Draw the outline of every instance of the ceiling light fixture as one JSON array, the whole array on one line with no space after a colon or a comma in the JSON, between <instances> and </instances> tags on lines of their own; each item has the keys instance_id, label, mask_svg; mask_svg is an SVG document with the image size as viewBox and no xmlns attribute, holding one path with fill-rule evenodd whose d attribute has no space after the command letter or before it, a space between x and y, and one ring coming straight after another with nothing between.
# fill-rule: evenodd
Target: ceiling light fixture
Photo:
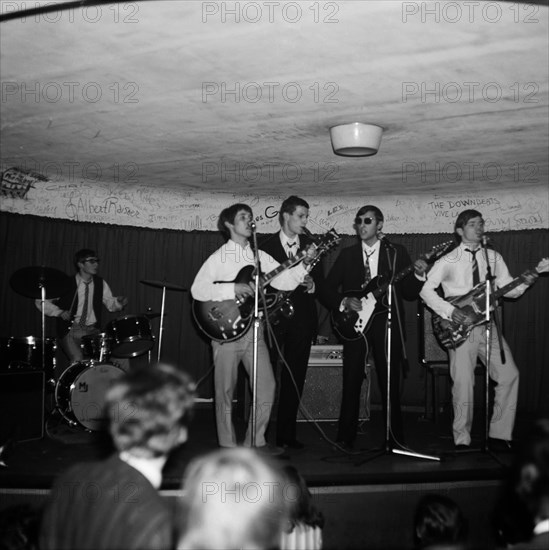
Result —
<instances>
[{"instance_id":1,"label":"ceiling light fixture","mask_svg":"<svg viewBox=\"0 0 549 550\"><path fill-rule=\"evenodd\" d=\"M377 125L356 122L352 123L334 126L330 128L330 136L334 153L341 156L360 157L375 155L378 151L380 146L383 128Z\"/></svg>"}]
</instances>

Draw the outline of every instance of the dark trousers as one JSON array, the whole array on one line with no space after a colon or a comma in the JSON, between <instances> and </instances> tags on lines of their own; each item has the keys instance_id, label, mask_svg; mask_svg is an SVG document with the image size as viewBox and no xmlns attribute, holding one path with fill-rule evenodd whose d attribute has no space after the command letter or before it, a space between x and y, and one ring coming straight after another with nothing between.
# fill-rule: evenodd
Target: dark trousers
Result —
<instances>
[{"instance_id":1,"label":"dark trousers","mask_svg":"<svg viewBox=\"0 0 549 550\"><path fill-rule=\"evenodd\" d=\"M356 437L360 404L360 396L364 373L367 348L364 338L357 340L344 342L343 355L343 386L337 439L351 445ZM385 426L387 403L387 371L386 348L386 315L377 315L367 333L368 347L372 351L380 392L382 397L383 421ZM400 404L400 376L402 353L402 345L398 328L394 323L394 316L393 323L391 353L391 429L395 438L402 442L403 437L401 409Z\"/></svg>"},{"instance_id":2,"label":"dark trousers","mask_svg":"<svg viewBox=\"0 0 549 550\"><path fill-rule=\"evenodd\" d=\"M281 330L275 332L277 341L287 365L280 361L278 352L273 341L271 348L271 357L273 365L280 364L280 379L276 434L277 441L281 443L296 440L296 420L305 381L314 331L312 327L308 328L304 326L297 327L294 322Z\"/></svg>"}]
</instances>

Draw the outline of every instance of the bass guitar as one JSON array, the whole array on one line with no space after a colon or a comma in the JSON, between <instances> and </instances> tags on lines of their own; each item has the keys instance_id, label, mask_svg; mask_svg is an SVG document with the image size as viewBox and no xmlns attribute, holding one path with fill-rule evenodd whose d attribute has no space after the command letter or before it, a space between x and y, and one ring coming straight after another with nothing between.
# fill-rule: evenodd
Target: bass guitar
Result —
<instances>
[{"instance_id":1,"label":"bass guitar","mask_svg":"<svg viewBox=\"0 0 549 550\"><path fill-rule=\"evenodd\" d=\"M254 297L249 297L242 302L235 299L219 301L202 301L194 300L192 306L193 315L200 329L213 340L223 342L228 342L236 340L242 336L250 327L253 319L254 305ZM270 272L260 276L260 290L264 295L268 316L270 308L277 309L284 306L287 294L283 293L264 292L267 285L279 274L300 262L307 254L307 250L302 250ZM316 255L312 262L314 265L319 259L320 255L326 252L340 241L341 237L332 229L313 243ZM233 281L218 281L250 284L253 280L255 265L249 265L242 268Z\"/></svg>"},{"instance_id":2,"label":"bass guitar","mask_svg":"<svg viewBox=\"0 0 549 550\"><path fill-rule=\"evenodd\" d=\"M473 328L486 322L486 282L481 282L465 295L449 298L448 302L468 313L472 321L466 324L444 319L438 315L433 313L432 317L433 333L441 344L447 348L456 348L466 340ZM543 258L538 264L535 269L526 271L506 285L496 290L492 295L490 305L490 311L497 307L499 299L519 285L523 283L526 276L533 274L534 272L541 273L549 271L549 258Z\"/></svg>"},{"instance_id":3,"label":"bass guitar","mask_svg":"<svg viewBox=\"0 0 549 550\"><path fill-rule=\"evenodd\" d=\"M361 300L362 306L362 311L345 310L341 311L332 311L331 315L334 328L341 338L348 341L360 339L369 329L374 316L387 310L387 306L382 301L390 283L397 283L414 270L414 264L411 264L399 272L390 280L385 281L379 276L371 280L364 289L345 292L344 297L355 297ZM430 264L456 246L455 241L448 241L433 247L428 253L419 256Z\"/></svg>"}]
</instances>

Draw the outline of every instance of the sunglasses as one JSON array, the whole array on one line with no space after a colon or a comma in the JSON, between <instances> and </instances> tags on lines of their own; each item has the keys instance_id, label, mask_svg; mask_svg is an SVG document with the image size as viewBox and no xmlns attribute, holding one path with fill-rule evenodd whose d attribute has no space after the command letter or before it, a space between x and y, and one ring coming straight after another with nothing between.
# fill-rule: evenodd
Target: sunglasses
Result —
<instances>
[{"instance_id":1,"label":"sunglasses","mask_svg":"<svg viewBox=\"0 0 549 550\"><path fill-rule=\"evenodd\" d=\"M100 263L100 259L98 258L88 258L82 261L85 263L85 262L92 263Z\"/></svg>"},{"instance_id":2,"label":"sunglasses","mask_svg":"<svg viewBox=\"0 0 549 550\"><path fill-rule=\"evenodd\" d=\"M361 224L369 225L377 219L370 217L366 217L360 218L362 217L356 217L354 221L355 224L358 225L363 225Z\"/></svg>"}]
</instances>

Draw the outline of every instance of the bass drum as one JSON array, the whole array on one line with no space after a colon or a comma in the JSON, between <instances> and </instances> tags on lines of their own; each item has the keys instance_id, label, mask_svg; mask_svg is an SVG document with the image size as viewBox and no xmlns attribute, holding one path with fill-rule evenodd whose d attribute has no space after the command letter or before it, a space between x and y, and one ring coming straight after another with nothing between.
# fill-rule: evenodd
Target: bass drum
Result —
<instances>
[{"instance_id":1,"label":"bass drum","mask_svg":"<svg viewBox=\"0 0 549 550\"><path fill-rule=\"evenodd\" d=\"M108 429L109 416L105 406L105 394L115 380L124 374L123 370L115 364L80 361L72 364L63 373L59 379L55 389L55 399L56 405L62 416L72 425L77 425L93 431L99 431Z\"/></svg>"}]
</instances>

